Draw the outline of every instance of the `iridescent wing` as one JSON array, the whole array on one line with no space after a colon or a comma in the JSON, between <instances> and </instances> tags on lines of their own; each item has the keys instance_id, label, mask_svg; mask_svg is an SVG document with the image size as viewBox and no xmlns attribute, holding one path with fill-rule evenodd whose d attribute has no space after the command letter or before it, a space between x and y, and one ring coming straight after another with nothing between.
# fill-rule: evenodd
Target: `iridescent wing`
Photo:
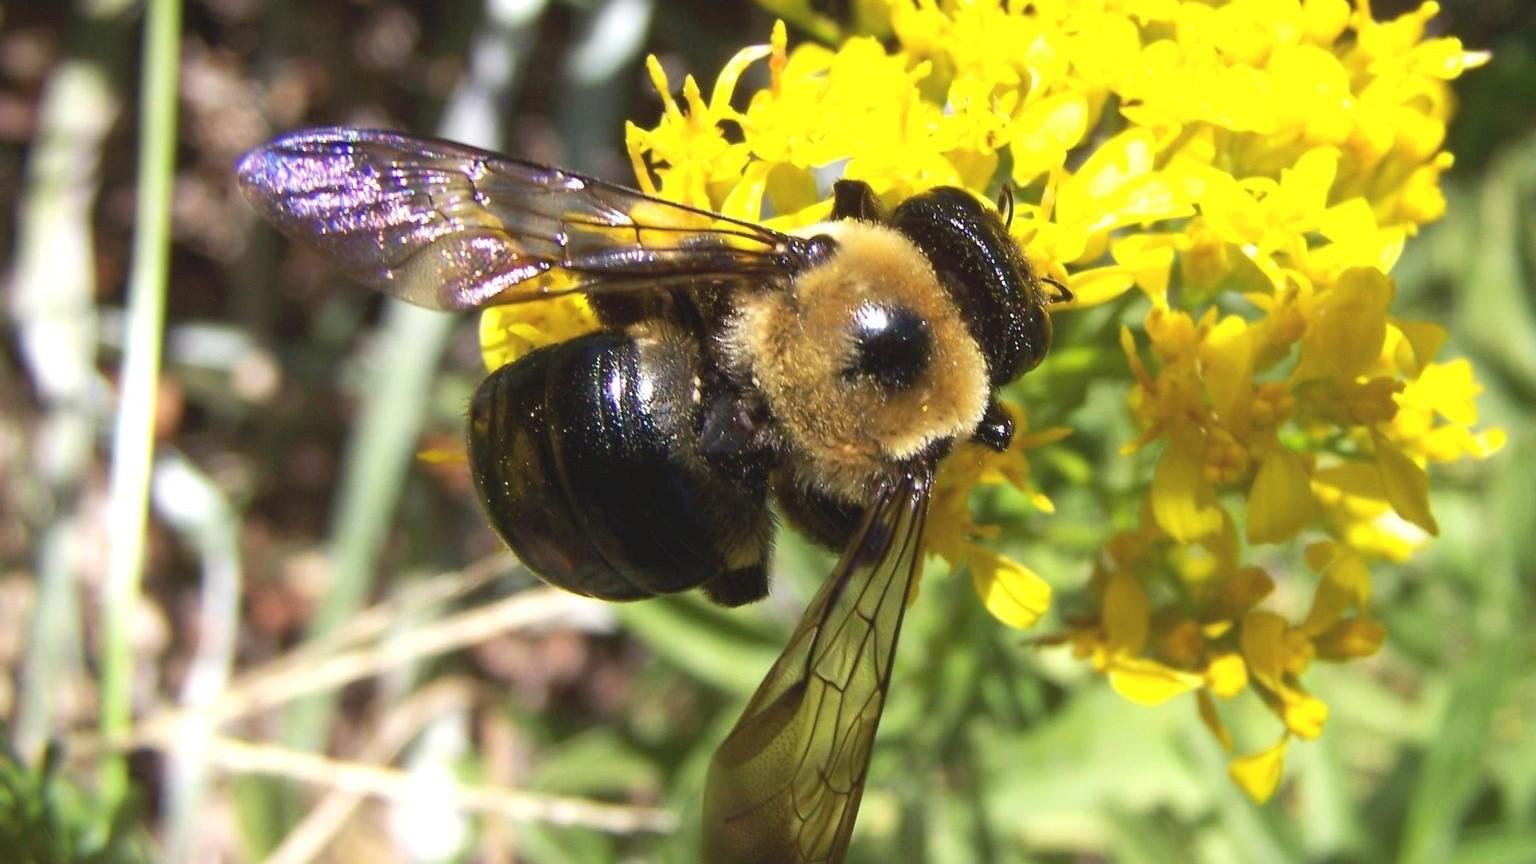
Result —
<instances>
[{"instance_id":1,"label":"iridescent wing","mask_svg":"<svg viewBox=\"0 0 1536 864\"><path fill-rule=\"evenodd\" d=\"M792 273L807 266L813 254L813 242L653 197L599 180L442 141L387 132L339 127L300 131L282 136L246 154L237 167L238 182L253 205L282 231L336 258L350 276L390 295L429 308L456 310L541 298L575 291L652 290L659 285L742 279Z\"/></svg>"},{"instance_id":2,"label":"iridescent wing","mask_svg":"<svg viewBox=\"0 0 1536 864\"><path fill-rule=\"evenodd\" d=\"M845 856L860 801L912 579L919 570L932 473L924 468L883 489L832 573L809 606L785 649L712 759L705 788L703 860L712 864L752 862L841 862Z\"/></svg>"}]
</instances>

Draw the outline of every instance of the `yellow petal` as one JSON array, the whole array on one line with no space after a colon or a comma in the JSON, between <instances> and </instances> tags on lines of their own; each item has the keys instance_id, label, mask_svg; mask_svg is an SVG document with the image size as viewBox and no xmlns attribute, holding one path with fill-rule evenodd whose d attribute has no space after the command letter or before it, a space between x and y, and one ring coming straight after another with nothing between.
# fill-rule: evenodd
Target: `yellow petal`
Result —
<instances>
[{"instance_id":1,"label":"yellow petal","mask_svg":"<svg viewBox=\"0 0 1536 864\"><path fill-rule=\"evenodd\" d=\"M1397 320L1392 323L1403 338L1394 351L1394 363L1408 378L1417 378L1433 359L1447 339L1447 331L1439 325L1427 322Z\"/></svg>"},{"instance_id":2,"label":"yellow petal","mask_svg":"<svg viewBox=\"0 0 1536 864\"><path fill-rule=\"evenodd\" d=\"M650 196L655 196L657 192L656 184L651 172L647 166L644 153L652 147L651 134L631 121L625 121L625 146L639 190Z\"/></svg>"},{"instance_id":3,"label":"yellow petal","mask_svg":"<svg viewBox=\"0 0 1536 864\"><path fill-rule=\"evenodd\" d=\"M721 69L711 93L709 106L715 111L724 114L731 111L730 106L738 81L747 68L758 61L771 55L774 49L773 45L753 45L739 50ZM782 21L775 24L774 35L776 39L782 25Z\"/></svg>"},{"instance_id":4,"label":"yellow petal","mask_svg":"<svg viewBox=\"0 0 1536 864\"><path fill-rule=\"evenodd\" d=\"M1363 557L1351 549L1341 552L1328 564L1316 589L1312 607L1301 628L1306 634L1317 634L1332 626L1346 615L1365 606L1370 597L1370 577L1369 570Z\"/></svg>"},{"instance_id":5,"label":"yellow petal","mask_svg":"<svg viewBox=\"0 0 1536 864\"><path fill-rule=\"evenodd\" d=\"M1440 184L1440 178L1445 169L1436 163L1452 161L1448 159L1437 159L1435 164L1421 166L1413 171L1404 183L1399 197L1398 210L1409 222L1423 224L1437 220L1445 214L1448 204Z\"/></svg>"},{"instance_id":6,"label":"yellow petal","mask_svg":"<svg viewBox=\"0 0 1536 864\"><path fill-rule=\"evenodd\" d=\"M1247 686L1248 676L1247 665L1240 654L1224 653L1211 660L1206 669L1207 688L1210 692L1223 698L1230 698L1238 694Z\"/></svg>"},{"instance_id":7,"label":"yellow petal","mask_svg":"<svg viewBox=\"0 0 1536 864\"><path fill-rule=\"evenodd\" d=\"M1310 480L1305 464L1299 455L1284 446L1274 446L1265 457L1249 493L1246 536L1250 544L1278 543L1296 536L1311 520L1313 503Z\"/></svg>"},{"instance_id":8,"label":"yellow petal","mask_svg":"<svg viewBox=\"0 0 1536 864\"><path fill-rule=\"evenodd\" d=\"M1262 804L1268 801L1277 789L1284 772L1285 752L1289 738L1282 738L1279 742L1263 751L1234 759L1229 765L1229 773L1233 780L1255 801Z\"/></svg>"},{"instance_id":9,"label":"yellow petal","mask_svg":"<svg viewBox=\"0 0 1536 864\"><path fill-rule=\"evenodd\" d=\"M1387 310L1396 288L1385 274L1375 268L1357 267L1344 272L1334 286L1319 295L1319 299L1307 311L1307 329L1303 338L1301 367L1297 373L1300 378L1327 376L1348 380L1362 373L1379 358L1386 334Z\"/></svg>"},{"instance_id":10,"label":"yellow petal","mask_svg":"<svg viewBox=\"0 0 1536 864\"><path fill-rule=\"evenodd\" d=\"M653 86L663 103L664 112L668 119L678 121L682 119L682 114L672 95L668 77L659 59L653 54L648 54L645 63L647 72Z\"/></svg>"},{"instance_id":11,"label":"yellow petal","mask_svg":"<svg viewBox=\"0 0 1536 864\"><path fill-rule=\"evenodd\" d=\"M1135 23L1124 15L1086 12L1078 14L1074 30L1068 42L1071 55L1073 72L1090 89L1112 90L1129 75L1139 68L1140 33Z\"/></svg>"},{"instance_id":12,"label":"yellow petal","mask_svg":"<svg viewBox=\"0 0 1536 864\"><path fill-rule=\"evenodd\" d=\"M774 165L766 179L765 194L768 208L778 215L772 220L778 230L795 229L829 218L831 201L823 202L816 185L814 174L811 170L790 164L769 162Z\"/></svg>"},{"instance_id":13,"label":"yellow petal","mask_svg":"<svg viewBox=\"0 0 1536 864\"><path fill-rule=\"evenodd\" d=\"M1137 284L1154 299L1166 298L1172 267L1176 259L1177 235L1165 235L1136 234L1116 239L1111 245L1111 254L1115 261L1133 273Z\"/></svg>"},{"instance_id":14,"label":"yellow petal","mask_svg":"<svg viewBox=\"0 0 1536 864\"><path fill-rule=\"evenodd\" d=\"M1204 475L1204 439L1196 433L1175 434L1157 464L1150 493L1152 512L1159 526L1179 543L1189 543L1219 531L1222 523L1221 511L1215 502L1214 492Z\"/></svg>"},{"instance_id":15,"label":"yellow petal","mask_svg":"<svg viewBox=\"0 0 1536 864\"><path fill-rule=\"evenodd\" d=\"M1399 516L1432 535L1438 535L1438 526L1430 510L1428 496L1428 476L1424 469L1380 435L1374 436L1376 462L1387 498Z\"/></svg>"},{"instance_id":16,"label":"yellow petal","mask_svg":"<svg viewBox=\"0 0 1536 864\"><path fill-rule=\"evenodd\" d=\"M1156 706L1184 693L1197 689L1204 682L1201 676L1169 667L1156 661L1143 658L1121 658L1112 662L1108 672L1109 683L1122 697L1143 706Z\"/></svg>"},{"instance_id":17,"label":"yellow petal","mask_svg":"<svg viewBox=\"0 0 1536 864\"><path fill-rule=\"evenodd\" d=\"M1154 133L1149 129L1132 127L1099 145L1079 169L1062 186L1058 193L1057 206L1058 221L1065 224L1091 224L1103 218L1107 202L1119 203L1131 182L1145 177L1155 169L1157 146Z\"/></svg>"},{"instance_id":18,"label":"yellow petal","mask_svg":"<svg viewBox=\"0 0 1536 864\"><path fill-rule=\"evenodd\" d=\"M1133 333L1128 326L1122 325L1119 332L1119 342L1133 376L1141 389L1149 392L1154 389L1155 384L1146 366L1140 359Z\"/></svg>"},{"instance_id":19,"label":"yellow petal","mask_svg":"<svg viewBox=\"0 0 1536 864\"><path fill-rule=\"evenodd\" d=\"M1466 359L1461 358L1445 363L1435 363L1428 365L1410 391L1414 400L1425 403L1435 412L1453 424L1467 426L1474 424L1478 420L1474 398L1483 390L1475 379L1472 366Z\"/></svg>"},{"instance_id":20,"label":"yellow petal","mask_svg":"<svg viewBox=\"0 0 1536 864\"><path fill-rule=\"evenodd\" d=\"M1110 577L1106 585L1101 616L1105 633L1108 648L1130 655L1139 654L1145 648L1150 618L1150 610L1148 598L1138 579L1127 571L1117 570Z\"/></svg>"},{"instance_id":21,"label":"yellow petal","mask_svg":"<svg viewBox=\"0 0 1536 864\"><path fill-rule=\"evenodd\" d=\"M1234 178L1216 169L1201 175L1204 185L1200 201L1203 224L1216 238L1234 244L1240 244L1260 241L1268 229L1267 215L1251 193Z\"/></svg>"},{"instance_id":22,"label":"yellow petal","mask_svg":"<svg viewBox=\"0 0 1536 864\"><path fill-rule=\"evenodd\" d=\"M1300 690L1292 688L1281 694L1284 702L1283 720L1288 730L1302 738L1313 741L1320 736L1328 714L1328 707L1324 702Z\"/></svg>"},{"instance_id":23,"label":"yellow petal","mask_svg":"<svg viewBox=\"0 0 1536 864\"><path fill-rule=\"evenodd\" d=\"M1236 430L1246 428L1248 421L1248 409L1252 395L1253 341L1251 333L1244 319L1236 315L1225 317L1207 332L1199 347L1202 375L1209 393L1212 407L1227 427Z\"/></svg>"},{"instance_id":24,"label":"yellow petal","mask_svg":"<svg viewBox=\"0 0 1536 864\"><path fill-rule=\"evenodd\" d=\"M583 296L572 293L534 303L491 306L482 311L479 321L479 340L486 369L492 371L514 361L535 348L561 341L595 330L599 324Z\"/></svg>"},{"instance_id":25,"label":"yellow petal","mask_svg":"<svg viewBox=\"0 0 1536 864\"><path fill-rule=\"evenodd\" d=\"M775 164L765 161L755 161L750 163L742 177L731 189L722 203L719 212L728 217L750 221L758 221L761 215L764 194L767 187L769 173Z\"/></svg>"},{"instance_id":26,"label":"yellow petal","mask_svg":"<svg viewBox=\"0 0 1536 864\"><path fill-rule=\"evenodd\" d=\"M1080 309L1102 304L1119 296L1137 283L1136 276L1124 267L1113 265L1074 272L1068 281L1074 298L1069 303L1053 305L1053 309Z\"/></svg>"},{"instance_id":27,"label":"yellow petal","mask_svg":"<svg viewBox=\"0 0 1536 864\"><path fill-rule=\"evenodd\" d=\"M1390 510L1379 472L1374 464L1365 461L1353 460L1316 469L1312 476L1314 493L1318 501L1347 513L1352 519L1375 520ZM1330 545L1320 550L1321 557L1315 560L1309 557L1309 566L1320 572L1338 549Z\"/></svg>"},{"instance_id":28,"label":"yellow petal","mask_svg":"<svg viewBox=\"0 0 1536 864\"><path fill-rule=\"evenodd\" d=\"M1289 628L1286 633L1283 645L1284 651L1285 673L1292 676L1299 676L1305 672L1315 657L1315 650L1308 634L1296 628Z\"/></svg>"},{"instance_id":29,"label":"yellow petal","mask_svg":"<svg viewBox=\"0 0 1536 864\"><path fill-rule=\"evenodd\" d=\"M1374 655L1380 648L1386 635L1384 627L1374 619L1359 618L1340 622L1319 635L1314 642L1318 658L1334 661L1344 661Z\"/></svg>"},{"instance_id":30,"label":"yellow petal","mask_svg":"<svg viewBox=\"0 0 1536 864\"><path fill-rule=\"evenodd\" d=\"M1507 442L1507 431L1501 427L1492 427L1479 434L1475 440L1475 449L1470 453L1477 458L1486 458L1501 450Z\"/></svg>"},{"instance_id":31,"label":"yellow petal","mask_svg":"<svg viewBox=\"0 0 1536 864\"><path fill-rule=\"evenodd\" d=\"M1341 554L1348 548L1337 542L1330 540L1325 540L1308 545L1304 551L1304 560L1309 568L1316 572L1322 572Z\"/></svg>"},{"instance_id":32,"label":"yellow petal","mask_svg":"<svg viewBox=\"0 0 1536 864\"><path fill-rule=\"evenodd\" d=\"M1351 11L1350 4L1345 0L1304 0L1303 5L1304 30L1308 38L1317 43L1328 45L1341 34L1348 24Z\"/></svg>"},{"instance_id":33,"label":"yellow petal","mask_svg":"<svg viewBox=\"0 0 1536 864\"><path fill-rule=\"evenodd\" d=\"M1013 158L1012 179L1015 184L1028 185L1041 175L1062 165L1068 151L1080 142L1087 130L1089 111L1086 95L1082 91L1068 90L1028 104L1013 126L1019 131L1009 146Z\"/></svg>"},{"instance_id":34,"label":"yellow petal","mask_svg":"<svg viewBox=\"0 0 1536 864\"><path fill-rule=\"evenodd\" d=\"M975 590L990 613L1007 625L1022 629L1032 626L1050 606L1051 588L1045 581L1030 569L1008 558L974 546L967 558Z\"/></svg>"},{"instance_id":35,"label":"yellow petal","mask_svg":"<svg viewBox=\"0 0 1536 864\"><path fill-rule=\"evenodd\" d=\"M1288 628L1286 621L1275 613L1264 611L1255 611L1247 614L1244 618L1240 635L1240 642L1242 653L1253 676L1272 691L1281 690L1286 654L1284 643Z\"/></svg>"},{"instance_id":36,"label":"yellow petal","mask_svg":"<svg viewBox=\"0 0 1536 864\"><path fill-rule=\"evenodd\" d=\"M1333 147L1319 147L1308 151L1298 158L1292 167L1282 170L1279 187L1275 196L1264 203L1272 212L1272 219L1285 221L1298 227L1311 225L1324 208L1338 172L1340 153Z\"/></svg>"}]
</instances>

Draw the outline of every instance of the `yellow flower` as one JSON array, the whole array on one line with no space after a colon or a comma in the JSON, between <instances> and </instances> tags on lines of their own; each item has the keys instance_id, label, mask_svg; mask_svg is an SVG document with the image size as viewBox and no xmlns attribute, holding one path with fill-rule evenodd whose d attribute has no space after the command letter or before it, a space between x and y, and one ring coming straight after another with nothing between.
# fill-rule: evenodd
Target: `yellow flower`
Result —
<instances>
[{"instance_id":1,"label":"yellow flower","mask_svg":"<svg viewBox=\"0 0 1536 864\"><path fill-rule=\"evenodd\" d=\"M479 332L482 355L488 371L493 371L518 359L533 349L565 340L598 329L597 320L584 298L578 294L566 294L545 301L508 306L496 306L486 309L481 315Z\"/></svg>"},{"instance_id":2,"label":"yellow flower","mask_svg":"<svg viewBox=\"0 0 1536 864\"><path fill-rule=\"evenodd\" d=\"M1285 753L1289 743L1289 737L1283 737L1275 744L1261 751L1233 760L1229 766L1229 772L1235 782L1256 801L1264 804L1277 790L1283 774Z\"/></svg>"},{"instance_id":3,"label":"yellow flower","mask_svg":"<svg viewBox=\"0 0 1536 864\"><path fill-rule=\"evenodd\" d=\"M996 526L975 525L970 516L969 497L975 487L1007 483L1025 495L1035 509L1048 513L1055 511L1051 500L1034 488L1029 479L1030 467L1024 451L1052 443L1066 436L1070 430L1058 427L1031 434L1022 411L1009 403L1001 403L1015 422L1015 436L1007 452L998 453L971 442L962 443L941 465L928 522L928 554L940 556L954 568L968 567L976 591L988 610L1003 623L1023 629L1034 624L1050 605L1050 586L1031 569L976 542L997 535Z\"/></svg>"},{"instance_id":4,"label":"yellow flower","mask_svg":"<svg viewBox=\"0 0 1536 864\"><path fill-rule=\"evenodd\" d=\"M771 5L828 43L791 46L781 22L766 45L744 48L723 68L708 96L690 75L676 98L658 63L647 65L664 107L654 127L629 126L625 139L641 190L789 230L827 218L832 177L863 179L888 204L934 185L962 185L989 200L1004 181L1017 187L1011 231L1039 271L1069 284L1078 308L1114 301L1126 325L1120 332L1123 394L1137 434L1121 450L1153 453L1143 499L1120 503L1138 526L1109 538L1088 587L1093 612L1058 635L1130 700L1153 705L1192 692L1201 721L1231 750L1218 702L1251 693L1275 715L1280 742L1231 763L1232 778L1260 801L1277 789L1289 740L1322 734L1328 710L1302 683L1314 661L1341 662L1373 654L1387 635L1370 610L1370 569L1407 558L1437 530L1429 499L1430 464L1490 456L1505 443L1502 430L1476 430L1478 382L1465 360L1436 360L1446 336L1438 325L1395 318L1390 270L1417 228L1445 211L1438 179L1453 161L1441 148L1452 105L1448 82L1488 59L1450 38L1423 38L1437 3L1379 22L1365 0L858 0L853 22L833 21L802 0L774 0ZM1017 411L1020 437L1005 455L962 443L942 466L930 523L929 552L968 570L985 606L1010 626L1033 624L1051 599L1043 579L983 545L998 530L972 521L968 494L977 484L1010 482L1046 514L1051 501L1032 485L1026 450L1062 437L1064 428L1029 435ZM534 313L534 304L488 314L484 340L516 349L592 326L578 311ZM1314 578L1249 564L1252 546L1300 543ZM735 93L748 66L767 62L769 84L749 94ZM1285 608L1274 597L1310 595L1310 609ZM1116 346L1070 346L1100 358Z\"/></svg>"}]
</instances>

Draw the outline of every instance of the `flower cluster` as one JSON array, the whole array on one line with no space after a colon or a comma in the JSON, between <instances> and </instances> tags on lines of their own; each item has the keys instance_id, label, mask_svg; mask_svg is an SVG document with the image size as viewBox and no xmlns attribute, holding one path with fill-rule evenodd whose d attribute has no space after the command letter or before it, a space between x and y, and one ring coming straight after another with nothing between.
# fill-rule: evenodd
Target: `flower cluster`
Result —
<instances>
[{"instance_id":1,"label":"flower cluster","mask_svg":"<svg viewBox=\"0 0 1536 864\"><path fill-rule=\"evenodd\" d=\"M1121 331L1128 408L1140 433L1125 449L1158 452L1135 529L1110 538L1091 579L1092 614L1070 621L1061 637L1128 698L1151 705L1192 691L1201 717L1230 749L1216 702L1250 690L1272 709L1282 729L1278 744L1232 761L1233 777L1258 800L1274 792L1288 740L1320 735L1328 710L1300 682L1311 662L1369 656L1384 638L1369 605L1372 563L1406 558L1437 528L1429 507L1427 463L1488 456L1504 443L1500 430L1474 431L1476 383L1465 361L1436 361L1444 329L1393 316L1391 268L1408 236L1445 210L1437 179L1452 163L1441 147L1451 106L1448 82L1485 59L1450 38L1425 38L1433 1L1395 20L1377 22L1367 0L865 0L858 21L886 37L842 36L833 48L809 42L790 51L782 23L768 45L746 48L725 66L708 95L690 75L677 98L654 57L647 68L665 106L657 126L627 128L627 147L642 191L791 231L828 217L831 178L862 179L888 204L935 185L965 186L982 195L1007 181L1019 190L1011 230L1039 270L1071 285L1077 308L1113 301L1143 317ZM971 522L967 497L977 483L1012 483L1047 513L1051 502L1030 485L1026 449L1063 437L1061 428L1030 434L1015 407L1021 432L1008 454L962 446L944 465L930 526L930 553L967 568L986 606L1008 625L1029 626L1049 604L1049 588L1033 572L981 545L992 530ZM508 352L592 325L577 303L527 319L534 306L489 312L482 333ZM1315 581L1255 564L1255 548L1299 540ZM1280 609L1271 596L1278 579L1314 585L1309 609ZM735 91L744 71L766 60L768 85L742 99Z\"/></svg>"}]
</instances>

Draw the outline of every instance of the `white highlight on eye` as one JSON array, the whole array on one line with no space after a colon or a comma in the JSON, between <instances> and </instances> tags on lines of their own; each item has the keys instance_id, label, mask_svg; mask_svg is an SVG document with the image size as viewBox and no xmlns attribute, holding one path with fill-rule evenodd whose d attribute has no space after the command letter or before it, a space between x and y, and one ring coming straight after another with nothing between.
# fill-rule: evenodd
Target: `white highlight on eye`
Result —
<instances>
[{"instance_id":1,"label":"white highlight on eye","mask_svg":"<svg viewBox=\"0 0 1536 864\"><path fill-rule=\"evenodd\" d=\"M889 311L886 307L869 303L864 303L855 310L855 320L865 331L882 331L889 328L891 324Z\"/></svg>"}]
</instances>

